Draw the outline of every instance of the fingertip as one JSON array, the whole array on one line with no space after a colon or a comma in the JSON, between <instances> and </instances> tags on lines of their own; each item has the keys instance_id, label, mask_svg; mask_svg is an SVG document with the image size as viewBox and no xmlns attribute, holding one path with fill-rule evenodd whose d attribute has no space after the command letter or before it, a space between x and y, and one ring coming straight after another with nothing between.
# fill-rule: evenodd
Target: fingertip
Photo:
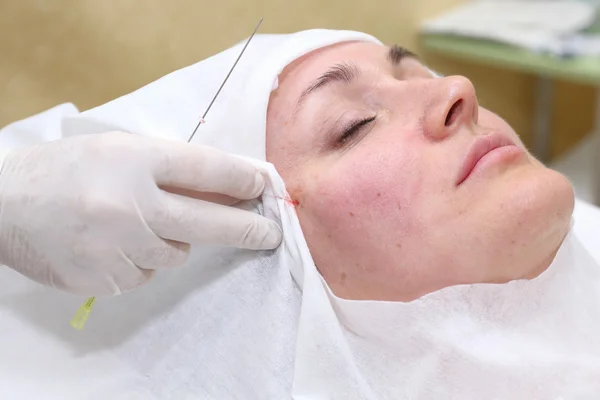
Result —
<instances>
[{"instance_id":1,"label":"fingertip","mask_svg":"<svg viewBox=\"0 0 600 400\"><path fill-rule=\"evenodd\" d=\"M252 199L255 199L259 197L263 192L265 188L266 184L265 180L263 176L260 172L261 171L256 170L254 179L254 183L252 195Z\"/></svg>"},{"instance_id":2,"label":"fingertip","mask_svg":"<svg viewBox=\"0 0 600 400\"><path fill-rule=\"evenodd\" d=\"M258 249L263 250L272 250L277 248L281 244L283 237L283 233L281 229L278 224L273 221L268 220L268 228L267 233L262 241L258 245Z\"/></svg>"}]
</instances>

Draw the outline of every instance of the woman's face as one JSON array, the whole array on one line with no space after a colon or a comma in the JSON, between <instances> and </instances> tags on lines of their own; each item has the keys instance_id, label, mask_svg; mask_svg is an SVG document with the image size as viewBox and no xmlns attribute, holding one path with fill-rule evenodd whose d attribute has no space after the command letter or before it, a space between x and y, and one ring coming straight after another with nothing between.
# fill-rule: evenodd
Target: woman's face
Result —
<instances>
[{"instance_id":1,"label":"woman's face","mask_svg":"<svg viewBox=\"0 0 600 400\"><path fill-rule=\"evenodd\" d=\"M466 283L502 282L538 276L550 263L568 230L574 199L570 183L561 175L546 168L529 154L512 128L498 116L479 106L473 84L464 77L433 78L429 70L400 48L389 48L369 43L352 42L335 45L313 52L289 65L279 77L279 85L270 98L267 128L267 159L276 166L294 200L301 225L317 267L335 294L343 298L408 301L448 286Z\"/></svg>"}]
</instances>

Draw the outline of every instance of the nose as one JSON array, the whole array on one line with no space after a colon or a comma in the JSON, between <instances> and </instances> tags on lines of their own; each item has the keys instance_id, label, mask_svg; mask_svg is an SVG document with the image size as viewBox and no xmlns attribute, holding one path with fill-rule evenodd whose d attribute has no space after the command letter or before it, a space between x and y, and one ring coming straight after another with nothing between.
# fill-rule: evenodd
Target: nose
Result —
<instances>
[{"instance_id":1,"label":"nose","mask_svg":"<svg viewBox=\"0 0 600 400\"><path fill-rule=\"evenodd\" d=\"M429 102L430 106L427 110L425 132L432 140L442 140L448 137L460 127L472 125L476 123L478 118L478 103L474 86L469 79L459 76L452 76L450 77L434 79L429 82L434 86L430 93L432 97Z\"/></svg>"}]
</instances>

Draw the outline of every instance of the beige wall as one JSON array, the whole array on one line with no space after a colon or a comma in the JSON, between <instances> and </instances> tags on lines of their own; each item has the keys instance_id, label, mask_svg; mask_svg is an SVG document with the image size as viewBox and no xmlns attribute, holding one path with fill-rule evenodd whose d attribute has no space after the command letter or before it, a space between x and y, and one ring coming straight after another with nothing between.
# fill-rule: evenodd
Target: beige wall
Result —
<instances>
[{"instance_id":1,"label":"beige wall","mask_svg":"<svg viewBox=\"0 0 600 400\"><path fill-rule=\"evenodd\" d=\"M87 109L135 89L173 70L191 64L244 38L262 15L265 19L260 32L288 32L318 27L361 30L372 34L389 43L399 43L418 50L415 28L419 20L443 11L465 0L263 0L257 1L241 0L22 0L0 0L0 126L62 102L71 101L81 109ZM533 78L487 68L470 66L448 60L425 56L440 72L466 74L475 82L483 104L500 113L528 140L530 136L533 87ZM591 127L591 90L561 84L554 120L559 138L554 145L557 151L567 147Z\"/></svg>"}]
</instances>

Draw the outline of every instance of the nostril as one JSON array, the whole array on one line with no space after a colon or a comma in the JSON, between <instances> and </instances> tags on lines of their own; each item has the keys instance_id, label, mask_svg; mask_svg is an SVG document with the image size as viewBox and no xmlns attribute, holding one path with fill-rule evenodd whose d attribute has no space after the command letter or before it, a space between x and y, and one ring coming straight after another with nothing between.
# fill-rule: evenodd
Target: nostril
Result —
<instances>
[{"instance_id":1,"label":"nostril","mask_svg":"<svg viewBox=\"0 0 600 400\"><path fill-rule=\"evenodd\" d=\"M454 103L451 107L447 114L445 122L445 126L450 126L456 119L459 116L463 106L464 102L462 99L460 99Z\"/></svg>"}]
</instances>

